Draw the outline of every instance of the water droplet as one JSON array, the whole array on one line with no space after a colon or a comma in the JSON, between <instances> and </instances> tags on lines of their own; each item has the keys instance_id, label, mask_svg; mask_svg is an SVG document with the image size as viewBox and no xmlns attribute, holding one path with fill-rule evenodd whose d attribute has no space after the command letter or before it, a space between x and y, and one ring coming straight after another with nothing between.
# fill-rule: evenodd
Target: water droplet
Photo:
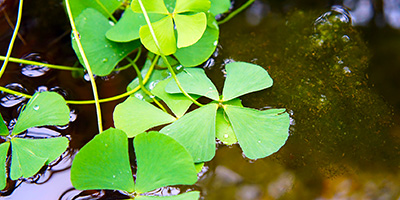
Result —
<instances>
[{"instance_id":1,"label":"water droplet","mask_svg":"<svg viewBox=\"0 0 400 200\"><path fill-rule=\"evenodd\" d=\"M351 71L349 68L349 67L346 66L342 69L345 71L343 72L347 74L352 72Z\"/></svg>"},{"instance_id":2,"label":"water droplet","mask_svg":"<svg viewBox=\"0 0 400 200\"><path fill-rule=\"evenodd\" d=\"M105 147L108 147L108 144L105 144Z\"/></svg>"},{"instance_id":3,"label":"water droplet","mask_svg":"<svg viewBox=\"0 0 400 200\"><path fill-rule=\"evenodd\" d=\"M114 176L113 174L113 178L116 178L115 174Z\"/></svg>"},{"instance_id":4,"label":"water droplet","mask_svg":"<svg viewBox=\"0 0 400 200\"><path fill-rule=\"evenodd\" d=\"M108 62L108 59L107 58L103 58L102 61L104 63Z\"/></svg>"},{"instance_id":5,"label":"water droplet","mask_svg":"<svg viewBox=\"0 0 400 200\"><path fill-rule=\"evenodd\" d=\"M214 44L215 47L218 43L218 41L216 41L212 44Z\"/></svg>"},{"instance_id":6,"label":"water droplet","mask_svg":"<svg viewBox=\"0 0 400 200\"><path fill-rule=\"evenodd\" d=\"M350 41L350 37L348 35L344 35L343 34L342 39L344 42L349 42Z\"/></svg>"},{"instance_id":7,"label":"water droplet","mask_svg":"<svg viewBox=\"0 0 400 200\"><path fill-rule=\"evenodd\" d=\"M39 111L40 106L38 105L36 105L32 108L37 111L38 109Z\"/></svg>"},{"instance_id":8,"label":"water droplet","mask_svg":"<svg viewBox=\"0 0 400 200\"><path fill-rule=\"evenodd\" d=\"M230 136L228 134L224 134L224 138L228 138Z\"/></svg>"},{"instance_id":9,"label":"water droplet","mask_svg":"<svg viewBox=\"0 0 400 200\"><path fill-rule=\"evenodd\" d=\"M259 143L261 143L260 139L258 142Z\"/></svg>"},{"instance_id":10,"label":"water droplet","mask_svg":"<svg viewBox=\"0 0 400 200\"><path fill-rule=\"evenodd\" d=\"M214 88L210 87L209 86L209 90L212 90Z\"/></svg>"}]
</instances>

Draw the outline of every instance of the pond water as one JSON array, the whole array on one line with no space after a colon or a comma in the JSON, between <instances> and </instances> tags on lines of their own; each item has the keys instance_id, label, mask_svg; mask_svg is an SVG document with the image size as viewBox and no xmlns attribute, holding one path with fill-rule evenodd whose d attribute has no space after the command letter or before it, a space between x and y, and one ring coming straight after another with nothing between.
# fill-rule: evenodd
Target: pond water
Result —
<instances>
[{"instance_id":1,"label":"pond water","mask_svg":"<svg viewBox=\"0 0 400 200\"><path fill-rule=\"evenodd\" d=\"M274 86L266 90L247 95L242 98L244 106L262 109L273 108L286 108L291 116L290 137L280 151L265 159L251 160L245 159L238 145L229 146L219 145L215 158L204 166L197 184L193 186L163 188L157 192L161 194L174 194L190 190L200 190L203 199L231 199L246 200L279 199L400 199L400 78L400 3L395 0L374 1L368 0L324 1L310 0L294 1L257 0L253 5L227 23L220 26L220 43L212 58L203 65L207 73L220 90L224 81L223 64L232 61L244 61L257 64L267 69L274 80ZM73 105L69 127L43 128L30 130L29 134L41 133L52 134L56 131L71 138L70 149L58 162L32 179L13 183L0 194L0 199L124 199L124 195L115 191L75 191L69 180L69 169L74 153L95 135L97 130L94 106ZM20 33L26 43L17 40L13 57L30 59L72 66L77 61L70 45L68 22L61 1L38 0L25 3L23 22ZM48 90L60 92L68 99L92 99L90 84L81 76L65 71L43 69L39 66L22 66L10 62L5 74L0 81L0 85L28 93ZM108 97L125 92L126 86L135 76L133 70L129 69L105 78L97 78L101 97ZM12 32L5 18L4 11L15 22L17 1L7 0L0 15L0 55L5 55ZM25 99L1 93L0 110L5 120L10 123L18 116L18 111ZM102 105L105 129L113 125L112 111L121 100ZM238 7L245 1L235 1L234 8ZM343 5L353 9L348 11Z\"/></svg>"}]
</instances>

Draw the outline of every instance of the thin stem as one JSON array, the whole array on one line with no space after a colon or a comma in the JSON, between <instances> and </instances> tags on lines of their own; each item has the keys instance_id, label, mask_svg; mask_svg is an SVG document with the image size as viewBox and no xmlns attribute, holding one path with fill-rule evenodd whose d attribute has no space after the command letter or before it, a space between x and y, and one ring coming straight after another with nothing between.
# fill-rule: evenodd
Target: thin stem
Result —
<instances>
[{"instance_id":1,"label":"thin stem","mask_svg":"<svg viewBox=\"0 0 400 200\"><path fill-rule=\"evenodd\" d=\"M141 0L138 0L139 3L142 11L144 15L146 22L149 27L150 32L152 36L158 50L164 62L167 66L174 80L178 86L181 92L194 103L199 106L204 106L198 102L187 93L182 87L178 79L177 78L175 73L173 69L170 64L165 55L162 51L162 49L161 49L154 31L152 27L151 22L147 13L145 9Z\"/></svg>"},{"instance_id":2,"label":"thin stem","mask_svg":"<svg viewBox=\"0 0 400 200\"><path fill-rule=\"evenodd\" d=\"M114 71L121 71L127 69L131 66L132 66L132 65L131 61L130 63L126 65L119 68L114 69ZM140 57L142 50L139 46L137 54L135 58L132 62L134 63L138 62L137 61Z\"/></svg>"},{"instance_id":3,"label":"thin stem","mask_svg":"<svg viewBox=\"0 0 400 200\"><path fill-rule=\"evenodd\" d=\"M95 84L94 76L89 63L86 56L80 40L80 36L76 28L76 26L73 19L69 3L69 0L65 0L66 6L66 8L70 22L73 34L79 50L80 54L81 55L89 75L90 80L92 87L95 103L96 108L97 118L99 133L103 132L102 120L101 109L100 105L99 100L96 83Z\"/></svg>"},{"instance_id":4,"label":"thin stem","mask_svg":"<svg viewBox=\"0 0 400 200\"><path fill-rule=\"evenodd\" d=\"M227 16L227 17L222 20L218 22L219 25L224 23L228 21L235 16L245 9L252 4L255 0L250 0L248 1L239 8L234 11Z\"/></svg>"},{"instance_id":5,"label":"thin stem","mask_svg":"<svg viewBox=\"0 0 400 200\"><path fill-rule=\"evenodd\" d=\"M85 69L81 68L73 67L68 66L56 65L45 63L34 61L27 60L10 57L9 58L9 62L18 63L22 64L33 65L42 66L55 69L64 70L78 71L82 71ZM7 57L1 56L0 55L0 60L5 60L6 58Z\"/></svg>"},{"instance_id":6,"label":"thin stem","mask_svg":"<svg viewBox=\"0 0 400 200\"><path fill-rule=\"evenodd\" d=\"M11 27L14 31L15 27L12 22L7 13L5 10L5 9L1 11L5 14L4 15L6 20L10 27ZM18 35L18 37L24 45L27 45L27 43L23 37L18 33L17 37Z\"/></svg>"},{"instance_id":7,"label":"thin stem","mask_svg":"<svg viewBox=\"0 0 400 200\"><path fill-rule=\"evenodd\" d=\"M19 0L19 4L17 20L16 25L14 29L12 37L10 42L9 45L5 59L3 62L3 64L0 70L0 79L4 73L4 72L9 61L16 37L17 37L21 22L22 10L23 4L23 0Z\"/></svg>"},{"instance_id":8,"label":"thin stem","mask_svg":"<svg viewBox=\"0 0 400 200\"><path fill-rule=\"evenodd\" d=\"M148 90L147 89L143 83L143 79L141 73L141 72L136 64L132 61L132 67L133 66L135 70L139 81L139 85L142 91L146 93L147 95L151 97L151 96L155 96ZM167 111L163 105L155 98L152 98L155 103L165 112L167 112ZM129 58L128 57L128 61L131 61Z\"/></svg>"},{"instance_id":9,"label":"thin stem","mask_svg":"<svg viewBox=\"0 0 400 200\"><path fill-rule=\"evenodd\" d=\"M104 10L114 23L118 22L117 21L114 16L110 13L109 12L105 6L98 0L95 0L98 5ZM122 2L121 6L123 4Z\"/></svg>"},{"instance_id":10,"label":"thin stem","mask_svg":"<svg viewBox=\"0 0 400 200\"><path fill-rule=\"evenodd\" d=\"M103 99L99 99L99 102L102 103L110 102L116 100L126 97L136 92L140 89L140 86L138 86L132 90L119 95ZM143 80L143 84L147 83L151 75L160 56L158 54L154 59L146 75ZM1 91L18 96L20 96L31 99L32 97L33 96L12 90L5 87L0 86L0 91ZM84 105L89 104L93 104L96 102L93 100L67 100L65 101L69 104Z\"/></svg>"}]
</instances>

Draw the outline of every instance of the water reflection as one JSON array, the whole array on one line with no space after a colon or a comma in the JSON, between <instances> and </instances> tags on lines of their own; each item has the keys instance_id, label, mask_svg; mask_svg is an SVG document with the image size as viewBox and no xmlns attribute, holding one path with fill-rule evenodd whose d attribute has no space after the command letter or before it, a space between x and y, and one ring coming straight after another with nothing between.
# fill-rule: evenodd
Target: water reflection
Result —
<instances>
[{"instance_id":1,"label":"water reflection","mask_svg":"<svg viewBox=\"0 0 400 200\"><path fill-rule=\"evenodd\" d=\"M7 108L15 106L21 103L27 99L24 97L11 94L1 91L0 94L0 105ZM12 90L23 93L27 93L27 91L21 84L17 83L11 83L5 86L5 87Z\"/></svg>"},{"instance_id":2,"label":"water reflection","mask_svg":"<svg viewBox=\"0 0 400 200\"><path fill-rule=\"evenodd\" d=\"M21 72L24 75L28 77L38 77L43 75L47 73L50 69L46 67L40 65L20 64L20 67L22 67ZM43 58L37 53L30 53L20 58L26 60L35 61L43 63L48 63L47 61L43 60Z\"/></svg>"}]
</instances>

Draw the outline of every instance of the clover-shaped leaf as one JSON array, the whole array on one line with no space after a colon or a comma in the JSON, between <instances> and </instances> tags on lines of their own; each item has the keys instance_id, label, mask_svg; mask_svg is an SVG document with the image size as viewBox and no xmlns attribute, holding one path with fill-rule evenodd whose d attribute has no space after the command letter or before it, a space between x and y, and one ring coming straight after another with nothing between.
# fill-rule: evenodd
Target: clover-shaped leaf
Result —
<instances>
[{"instance_id":1,"label":"clover-shaped leaf","mask_svg":"<svg viewBox=\"0 0 400 200\"><path fill-rule=\"evenodd\" d=\"M110 74L117 64L131 52L135 49L140 46L140 42L138 40L125 43L118 43L108 40L105 35L106 33L112 26L107 18L103 16L100 12L92 8L86 8L75 20L76 25L79 33L81 42L87 58L94 74L96 75L103 76ZM85 66L74 38L72 36L72 46L82 65Z\"/></svg>"},{"instance_id":2,"label":"clover-shaped leaf","mask_svg":"<svg viewBox=\"0 0 400 200\"><path fill-rule=\"evenodd\" d=\"M81 12L87 8L91 8L95 9L100 12L100 13L106 17L110 17L107 14L112 13L122 5L122 2L119 0L83 0L85 1L79 0L69 0L70 5L73 18L74 18L78 17Z\"/></svg>"},{"instance_id":3,"label":"clover-shaped leaf","mask_svg":"<svg viewBox=\"0 0 400 200\"><path fill-rule=\"evenodd\" d=\"M12 154L11 157L11 168L10 177L12 180L16 180L21 177L27 178L32 176L40 170L43 165L47 165L53 161L57 158L65 151L68 146L69 140L64 137L57 137L55 138L38 139L18 138L13 138L11 141Z\"/></svg>"},{"instance_id":4,"label":"clover-shaped leaf","mask_svg":"<svg viewBox=\"0 0 400 200\"><path fill-rule=\"evenodd\" d=\"M165 16L164 18L158 21L152 21L151 24L153 30L151 31L149 26L145 25L140 28L139 33L142 44L153 53L168 55L175 53L177 49L190 46L196 43L201 38L205 31L207 26L207 17L205 13L210 7L210 0L191 0L193 1L173 0L164 2L163 0L133 0L131 4L132 10L137 13L143 13L142 7L145 9L146 13L153 14L161 14ZM153 37L153 32L158 41L156 42ZM175 27L176 29L176 37L175 34Z\"/></svg>"},{"instance_id":5,"label":"clover-shaped leaf","mask_svg":"<svg viewBox=\"0 0 400 200\"><path fill-rule=\"evenodd\" d=\"M66 125L69 121L70 117L69 113L70 113L69 109L65 101L62 96L54 92L43 92L39 93L35 93L31 100L27 104L24 109L20 114L11 135L15 135L24 131L31 127L49 125Z\"/></svg>"},{"instance_id":6,"label":"clover-shaped leaf","mask_svg":"<svg viewBox=\"0 0 400 200\"><path fill-rule=\"evenodd\" d=\"M214 15L216 16L217 15L225 12L228 11L231 5L231 4L230 0L209 0L211 1L211 5L210 12Z\"/></svg>"},{"instance_id":7,"label":"clover-shaped leaf","mask_svg":"<svg viewBox=\"0 0 400 200\"><path fill-rule=\"evenodd\" d=\"M239 62L235 63L230 63L226 65L227 76L222 94L222 97L218 97L218 93L214 87L210 87L210 81L205 74L200 72L201 69L185 69L185 73L178 74L178 78L182 86L188 93L205 96L219 102L219 108L217 112L213 117L208 117L212 120L209 124L201 120L194 120L195 119L203 118L204 113L194 114L190 116L193 120L185 123L190 124L185 128L194 127L199 123L208 125L202 129L214 129L209 132L215 132L215 127L217 132L214 136L208 135L203 137L203 141L199 143L200 137L195 141L192 139L198 136L182 133L178 133L184 126L185 115L172 124L163 128L160 132L164 133L177 132L177 136L172 135L188 149L197 163L197 160L207 161L208 157L204 153L210 156L208 148L203 147L205 152L201 152L191 147L195 144L202 145L203 143L208 144L210 137L215 138L215 135L224 143L230 145L238 141L246 156L252 159L256 159L265 157L277 151L281 148L288 138L289 116L283 109L272 109L264 111L260 111L248 108L243 108L240 103L241 102L234 99L241 95L271 87L273 82L268 73L262 67L247 63ZM166 88L167 93L179 93L180 91L175 82L171 81ZM182 124L180 127L175 124ZM208 105L218 105L212 103ZM214 127L213 123L217 123Z\"/></svg>"},{"instance_id":8,"label":"clover-shaped leaf","mask_svg":"<svg viewBox=\"0 0 400 200\"><path fill-rule=\"evenodd\" d=\"M76 156L73 162L71 172L71 179L73 186L80 190L97 189L110 189L121 190L136 194L135 198L140 199L199 199L199 192L191 192L172 197L157 197L145 196L144 193L149 192L160 187L172 185L188 185L193 184L198 180L192 158L185 148L169 136L156 132L142 133L136 136L134 140L134 144L137 166L136 182L135 184L129 162L128 149L128 139L126 134L120 130L111 128L98 135L85 145Z\"/></svg>"}]
</instances>

